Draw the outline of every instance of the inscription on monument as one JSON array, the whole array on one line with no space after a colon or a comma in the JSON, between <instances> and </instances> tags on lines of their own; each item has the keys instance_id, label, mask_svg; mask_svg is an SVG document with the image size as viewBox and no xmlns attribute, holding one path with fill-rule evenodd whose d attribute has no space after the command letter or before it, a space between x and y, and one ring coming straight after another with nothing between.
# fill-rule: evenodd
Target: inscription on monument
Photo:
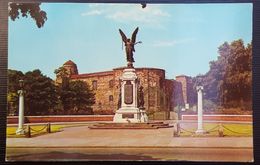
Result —
<instances>
[{"instance_id":1,"label":"inscription on monument","mask_svg":"<svg viewBox=\"0 0 260 165\"><path fill-rule=\"evenodd\" d=\"M134 118L134 114L122 114L122 118Z\"/></svg>"},{"instance_id":2,"label":"inscription on monument","mask_svg":"<svg viewBox=\"0 0 260 165\"><path fill-rule=\"evenodd\" d=\"M125 104L132 104L133 102L133 85L132 85L130 80L127 80L125 85L124 88L124 100Z\"/></svg>"}]
</instances>

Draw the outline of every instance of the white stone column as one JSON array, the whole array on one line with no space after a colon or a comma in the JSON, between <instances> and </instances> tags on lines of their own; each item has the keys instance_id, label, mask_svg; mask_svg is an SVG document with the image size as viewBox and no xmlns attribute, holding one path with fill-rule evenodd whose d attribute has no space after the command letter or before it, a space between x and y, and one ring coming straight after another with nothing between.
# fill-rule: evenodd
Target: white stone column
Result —
<instances>
[{"instance_id":1,"label":"white stone column","mask_svg":"<svg viewBox=\"0 0 260 165\"><path fill-rule=\"evenodd\" d=\"M18 92L19 96L19 116L18 129L16 130L16 134L19 135L24 135L25 133L25 131L23 127L24 123L24 92L23 90L19 90Z\"/></svg>"},{"instance_id":2,"label":"white stone column","mask_svg":"<svg viewBox=\"0 0 260 165\"><path fill-rule=\"evenodd\" d=\"M202 134L206 132L203 129L203 86L197 86L196 90L197 89L198 98L197 107L198 107L197 111L198 123L198 127L196 133L197 134Z\"/></svg>"}]
</instances>

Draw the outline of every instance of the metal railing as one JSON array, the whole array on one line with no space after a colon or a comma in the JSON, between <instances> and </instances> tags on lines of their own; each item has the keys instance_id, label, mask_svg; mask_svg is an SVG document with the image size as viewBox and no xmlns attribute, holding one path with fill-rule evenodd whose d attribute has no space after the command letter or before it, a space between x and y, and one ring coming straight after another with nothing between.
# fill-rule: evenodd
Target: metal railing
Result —
<instances>
[{"instance_id":1,"label":"metal railing","mask_svg":"<svg viewBox=\"0 0 260 165\"><path fill-rule=\"evenodd\" d=\"M48 123L44 125L43 126L43 127L39 129L31 128L34 126L30 125L27 125L26 127L24 136L29 138L33 136L31 135L36 135L40 133L51 133L51 125L52 124ZM16 135L16 133L12 133L10 134L6 134L11 136Z\"/></svg>"},{"instance_id":2,"label":"metal railing","mask_svg":"<svg viewBox=\"0 0 260 165\"><path fill-rule=\"evenodd\" d=\"M205 133L208 134L212 132L218 132L218 136L220 137L224 137L224 132L225 130L231 132L235 134L242 135L247 135L251 133L252 132L238 132L233 130L222 124L218 124L218 125L208 130L205 130ZM183 128L183 126L182 128L178 122L175 126L173 135L176 137L181 136L181 133L185 132L190 134L191 135L195 135L196 133L196 131L188 130Z\"/></svg>"}]
</instances>

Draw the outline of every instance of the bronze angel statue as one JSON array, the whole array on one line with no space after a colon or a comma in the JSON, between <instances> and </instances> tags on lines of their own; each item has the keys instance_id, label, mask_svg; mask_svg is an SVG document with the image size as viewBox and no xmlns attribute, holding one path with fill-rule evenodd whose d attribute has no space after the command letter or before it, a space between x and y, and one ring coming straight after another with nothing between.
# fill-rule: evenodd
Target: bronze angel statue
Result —
<instances>
[{"instance_id":1,"label":"bronze angel statue","mask_svg":"<svg viewBox=\"0 0 260 165\"><path fill-rule=\"evenodd\" d=\"M132 38L130 39L126 37L126 36L120 28L119 31L122 38L122 40L125 44L125 49L127 58L128 66L129 67L133 67L132 63L135 62L133 56L133 52L135 52L135 50L134 46L139 43L141 43L141 41L137 42L136 41L136 37L138 30L138 26L134 31L132 35Z\"/></svg>"}]
</instances>

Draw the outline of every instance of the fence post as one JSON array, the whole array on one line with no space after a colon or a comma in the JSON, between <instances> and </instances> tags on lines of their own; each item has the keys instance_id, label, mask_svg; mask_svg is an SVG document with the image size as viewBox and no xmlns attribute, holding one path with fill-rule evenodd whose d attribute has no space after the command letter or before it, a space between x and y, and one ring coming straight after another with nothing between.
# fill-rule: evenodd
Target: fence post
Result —
<instances>
[{"instance_id":1,"label":"fence post","mask_svg":"<svg viewBox=\"0 0 260 165\"><path fill-rule=\"evenodd\" d=\"M224 137L223 131L223 127L221 123L219 125L218 131L219 137Z\"/></svg>"},{"instance_id":2,"label":"fence post","mask_svg":"<svg viewBox=\"0 0 260 165\"><path fill-rule=\"evenodd\" d=\"M174 135L173 133L174 137L179 137L180 135L180 124L178 122L174 124Z\"/></svg>"},{"instance_id":3,"label":"fence post","mask_svg":"<svg viewBox=\"0 0 260 165\"><path fill-rule=\"evenodd\" d=\"M31 136L31 129L29 125L27 125L27 128L26 137L30 138Z\"/></svg>"},{"instance_id":4,"label":"fence post","mask_svg":"<svg viewBox=\"0 0 260 165\"><path fill-rule=\"evenodd\" d=\"M47 133L51 133L51 124L49 123L47 123L47 128L46 129Z\"/></svg>"}]
</instances>

